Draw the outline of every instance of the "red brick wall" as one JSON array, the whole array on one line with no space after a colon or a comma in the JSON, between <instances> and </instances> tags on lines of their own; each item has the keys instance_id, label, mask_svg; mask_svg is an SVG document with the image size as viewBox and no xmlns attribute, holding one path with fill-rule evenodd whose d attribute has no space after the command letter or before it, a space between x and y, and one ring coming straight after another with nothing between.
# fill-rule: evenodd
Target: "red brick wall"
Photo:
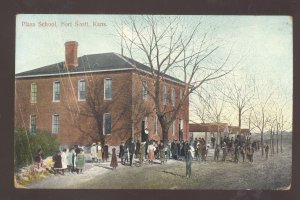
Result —
<instances>
[{"instance_id":1,"label":"red brick wall","mask_svg":"<svg viewBox=\"0 0 300 200\"><path fill-rule=\"evenodd\" d=\"M144 116L148 113L148 127L151 139L160 140L162 135L160 126L158 121L158 135L153 132L154 124L154 105L149 95L147 101L142 100L142 80L148 80L148 87L151 87L151 78L127 71L125 72L108 72L80 75L49 77L30 78L16 79L15 120L15 126L20 127L29 128L31 114L36 114L37 129L46 131L52 133L52 115L55 113L59 114L60 120L60 131L57 135L58 141L62 144L78 144L85 145L98 140L97 135L97 129L95 129L95 121L91 117L79 115L77 110L82 110L86 109L86 101L78 101L78 80L85 79L88 87L93 88L97 84L97 95L101 100L101 105L105 106L104 112L110 112L112 115L112 134L105 137L109 145L117 145L131 136L132 120L132 111L137 112L134 128L135 139L140 139L141 129L141 124ZM179 125L179 119L184 119L184 140L188 139L189 132L188 127L189 116L188 99L187 99L175 122L175 133L173 138L172 133L172 125L169 130L169 140L178 139ZM112 101L107 100L103 101L103 84L105 78L112 78L112 92L113 96ZM60 102L53 102L53 81L61 81L61 97ZM31 85L33 82L37 83L37 103L30 103ZM166 82L169 97L170 88L174 86L176 95L176 104L179 100L179 91L183 86L174 83Z\"/></svg>"}]
</instances>

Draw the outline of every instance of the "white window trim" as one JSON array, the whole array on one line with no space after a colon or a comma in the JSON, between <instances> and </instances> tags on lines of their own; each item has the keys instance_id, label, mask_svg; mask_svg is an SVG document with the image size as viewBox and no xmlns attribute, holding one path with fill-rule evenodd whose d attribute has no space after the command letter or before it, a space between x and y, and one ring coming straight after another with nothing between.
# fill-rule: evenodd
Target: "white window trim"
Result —
<instances>
[{"instance_id":1,"label":"white window trim","mask_svg":"<svg viewBox=\"0 0 300 200\"><path fill-rule=\"evenodd\" d=\"M104 113L103 116L103 133L104 137L106 135L111 135L112 134L112 130L110 134L105 134L105 115L109 114L111 118L111 131L112 129L112 117L111 113Z\"/></svg>"},{"instance_id":2,"label":"white window trim","mask_svg":"<svg viewBox=\"0 0 300 200\"><path fill-rule=\"evenodd\" d=\"M142 83L142 88L143 88L142 92L143 100L145 100L146 102L148 95L148 84L146 80L145 79ZM145 89L146 91L146 95L144 95L145 93Z\"/></svg>"},{"instance_id":3,"label":"white window trim","mask_svg":"<svg viewBox=\"0 0 300 200\"><path fill-rule=\"evenodd\" d=\"M37 87L37 83L33 82L34 83L31 83L30 98L30 102L33 103L37 103ZM33 92L33 85L35 85L36 87L36 97L34 102L33 100L33 94L32 96Z\"/></svg>"},{"instance_id":4,"label":"white window trim","mask_svg":"<svg viewBox=\"0 0 300 200\"><path fill-rule=\"evenodd\" d=\"M60 115L56 113L52 115L52 134L59 134L60 130L60 121L59 117ZM58 116L58 132L56 133L54 133L54 120L55 116Z\"/></svg>"},{"instance_id":5,"label":"white window trim","mask_svg":"<svg viewBox=\"0 0 300 200\"><path fill-rule=\"evenodd\" d=\"M167 90L166 85L163 85L163 92L162 90L163 94L162 97L163 95L163 105L166 105L167 101Z\"/></svg>"},{"instance_id":6,"label":"white window trim","mask_svg":"<svg viewBox=\"0 0 300 200\"><path fill-rule=\"evenodd\" d=\"M184 129L184 123L183 119L180 119L180 127L183 133Z\"/></svg>"},{"instance_id":7,"label":"white window trim","mask_svg":"<svg viewBox=\"0 0 300 200\"><path fill-rule=\"evenodd\" d=\"M158 132L158 118L156 114L154 118L154 122L155 130L154 131L157 136Z\"/></svg>"},{"instance_id":8,"label":"white window trim","mask_svg":"<svg viewBox=\"0 0 300 200\"><path fill-rule=\"evenodd\" d=\"M112 100L112 78L105 78L104 81L104 89L103 87L104 91L103 89L104 95L104 100ZM105 86L106 80L111 80L111 97L109 98L106 97L105 93L105 89L106 87Z\"/></svg>"},{"instance_id":9,"label":"white window trim","mask_svg":"<svg viewBox=\"0 0 300 200\"><path fill-rule=\"evenodd\" d=\"M172 106L175 106L175 100L176 96L175 95L175 90L172 86L171 91L171 102Z\"/></svg>"},{"instance_id":10,"label":"white window trim","mask_svg":"<svg viewBox=\"0 0 300 200\"><path fill-rule=\"evenodd\" d=\"M62 82L58 81L54 81L53 84L53 102L60 102L61 96L61 87L60 89L61 84L60 83ZM55 83L59 83L59 92L60 96L59 100L55 100Z\"/></svg>"},{"instance_id":11,"label":"white window trim","mask_svg":"<svg viewBox=\"0 0 300 200\"><path fill-rule=\"evenodd\" d=\"M172 124L172 136L176 135L175 134L175 128L176 120L174 120Z\"/></svg>"},{"instance_id":12,"label":"white window trim","mask_svg":"<svg viewBox=\"0 0 300 200\"><path fill-rule=\"evenodd\" d=\"M78 91L78 101L86 101L86 93L85 95L85 99L80 99L80 82L83 82L84 80L85 84L85 93L86 91L86 87L87 89L86 84L87 84L86 80L82 79L81 79L79 80L78 81L78 85L77 83Z\"/></svg>"},{"instance_id":13,"label":"white window trim","mask_svg":"<svg viewBox=\"0 0 300 200\"><path fill-rule=\"evenodd\" d=\"M32 116L35 116L35 126L37 131L36 115L35 114L31 114L33 115L30 115L30 120L29 124L30 122L29 128L30 126L30 133L34 133L32 131Z\"/></svg>"}]
</instances>

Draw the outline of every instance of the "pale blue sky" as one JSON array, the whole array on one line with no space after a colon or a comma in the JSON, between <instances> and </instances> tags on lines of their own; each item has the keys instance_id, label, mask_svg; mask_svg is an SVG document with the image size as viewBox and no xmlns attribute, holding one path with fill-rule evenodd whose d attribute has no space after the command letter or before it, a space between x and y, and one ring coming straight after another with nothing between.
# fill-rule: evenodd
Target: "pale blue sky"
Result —
<instances>
[{"instance_id":1,"label":"pale blue sky","mask_svg":"<svg viewBox=\"0 0 300 200\"><path fill-rule=\"evenodd\" d=\"M243 58L241 64L235 73L238 77L241 74L248 74L255 77L258 80L269 80L269 84L276 85L284 90L292 100L293 67L292 26L292 18L287 16L187 16L186 21L191 20L199 20L200 18L205 21L207 26L215 27L214 35L211 36L217 38L223 38L229 45L234 44L232 58ZM125 17L122 15L31 15L19 14L16 19L16 62L15 71L17 73L60 62L64 60L64 43L70 40L74 40L79 43L78 50L78 56L89 54L112 52L120 53L120 42L115 36L114 23ZM89 23L90 27L65 27L61 26L61 22L72 22L74 26L75 21ZM56 22L57 27L38 27L38 22ZM92 26L93 21L101 22L106 24L106 26L96 27ZM24 26L24 22L35 23L35 27ZM291 111L292 102L290 102L289 110Z\"/></svg>"}]
</instances>

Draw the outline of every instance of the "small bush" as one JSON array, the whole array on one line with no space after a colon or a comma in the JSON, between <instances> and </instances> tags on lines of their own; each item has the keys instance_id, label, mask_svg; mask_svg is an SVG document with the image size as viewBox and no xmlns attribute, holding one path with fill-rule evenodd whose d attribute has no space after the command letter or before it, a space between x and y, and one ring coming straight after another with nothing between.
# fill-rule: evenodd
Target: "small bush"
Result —
<instances>
[{"instance_id":1,"label":"small bush","mask_svg":"<svg viewBox=\"0 0 300 200\"><path fill-rule=\"evenodd\" d=\"M15 155L15 170L17 170L34 162L34 157L36 156L37 152L38 149L41 148L44 154L44 158L53 155L55 151L57 151L59 147L58 143L53 135L47 132L42 131L38 131L34 134L30 134L29 132L24 129L15 129L14 133Z\"/></svg>"}]
</instances>

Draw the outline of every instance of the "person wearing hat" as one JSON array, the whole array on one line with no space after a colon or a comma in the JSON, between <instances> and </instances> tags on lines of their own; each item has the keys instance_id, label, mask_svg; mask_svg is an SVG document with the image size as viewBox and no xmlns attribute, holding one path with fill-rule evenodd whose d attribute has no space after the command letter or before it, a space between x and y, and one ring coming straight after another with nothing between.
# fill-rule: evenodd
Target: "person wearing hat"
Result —
<instances>
[{"instance_id":1,"label":"person wearing hat","mask_svg":"<svg viewBox=\"0 0 300 200\"><path fill-rule=\"evenodd\" d=\"M92 162L95 162L97 158L97 152L96 143L93 143L91 149L91 154Z\"/></svg>"}]
</instances>

